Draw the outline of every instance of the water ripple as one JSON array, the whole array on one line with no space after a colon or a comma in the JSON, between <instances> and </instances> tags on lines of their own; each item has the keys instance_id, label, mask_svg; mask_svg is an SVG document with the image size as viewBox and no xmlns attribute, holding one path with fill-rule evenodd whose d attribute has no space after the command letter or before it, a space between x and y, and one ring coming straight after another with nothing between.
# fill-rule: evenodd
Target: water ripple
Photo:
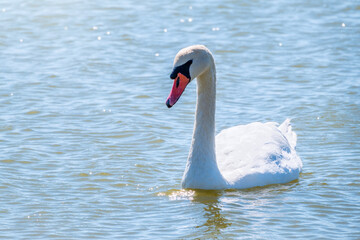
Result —
<instances>
[{"instance_id":1,"label":"water ripple","mask_svg":"<svg viewBox=\"0 0 360 240\"><path fill-rule=\"evenodd\" d=\"M32 1L14 0L0 5L0 20L4 23L0 31L1 70L0 89L0 170L0 215L0 238L63 239L113 238L165 239L312 238L333 238L358 239L360 235L358 226L360 213L359 200L360 178L358 162L359 146L360 93L358 59L360 53L359 6L353 1L274 2L264 1L193 2L183 1L170 4L160 0L138 3L123 1L119 4L112 1ZM181 190L180 184L191 140L195 107L196 84L190 84L178 104L169 111L164 103L171 86L170 75L174 54L183 47L199 43L207 45L213 52L217 65L217 132L230 126L257 121L280 121L292 117L293 127L299 136L297 149L305 165L299 180L287 184L237 191L207 191Z\"/></svg>"}]
</instances>

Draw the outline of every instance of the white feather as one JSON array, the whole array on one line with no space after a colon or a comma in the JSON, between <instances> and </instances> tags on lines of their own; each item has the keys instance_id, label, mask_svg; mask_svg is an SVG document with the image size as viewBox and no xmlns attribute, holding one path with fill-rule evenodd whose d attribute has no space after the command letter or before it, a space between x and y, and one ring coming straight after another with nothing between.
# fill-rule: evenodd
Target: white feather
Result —
<instances>
[{"instance_id":1,"label":"white feather","mask_svg":"<svg viewBox=\"0 0 360 240\"><path fill-rule=\"evenodd\" d=\"M211 53L206 47L199 45L182 49L175 57L174 66L192 59L193 63L190 69L193 78L197 77L197 102L193 138L182 182L183 188L206 189L227 189L231 188L240 189L266 185L284 183L297 179L302 168L302 162L296 152L296 135L292 130L289 118L280 125L273 122L263 124L258 122L233 127L223 130L215 137L215 117L216 77L215 64Z\"/></svg>"}]
</instances>

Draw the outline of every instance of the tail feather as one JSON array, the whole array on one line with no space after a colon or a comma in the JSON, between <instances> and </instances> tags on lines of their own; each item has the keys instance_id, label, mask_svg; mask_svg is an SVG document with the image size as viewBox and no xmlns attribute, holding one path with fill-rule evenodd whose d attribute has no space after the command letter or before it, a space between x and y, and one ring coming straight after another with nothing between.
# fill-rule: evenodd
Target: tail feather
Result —
<instances>
[{"instance_id":1,"label":"tail feather","mask_svg":"<svg viewBox=\"0 0 360 240\"><path fill-rule=\"evenodd\" d=\"M291 119L287 119L278 127L281 132L282 132L287 139L292 148L296 148L297 139L297 135L296 134L292 129L291 122L290 124Z\"/></svg>"}]
</instances>

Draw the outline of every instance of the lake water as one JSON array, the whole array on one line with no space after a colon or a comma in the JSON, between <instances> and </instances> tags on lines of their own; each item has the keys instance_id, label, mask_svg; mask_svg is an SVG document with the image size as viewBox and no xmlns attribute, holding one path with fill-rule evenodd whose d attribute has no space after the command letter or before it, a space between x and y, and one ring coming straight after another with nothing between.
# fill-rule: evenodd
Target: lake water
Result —
<instances>
[{"instance_id":1,"label":"lake water","mask_svg":"<svg viewBox=\"0 0 360 240\"><path fill-rule=\"evenodd\" d=\"M360 239L360 1L347 1L186 1L91 1L75 0L53 1L48 0L32 1L9 0L0 2L0 195L0 238L9 239L224 239L292 239ZM196 98L196 83L191 84L177 104L170 110L164 104L173 83L169 78L174 57L179 49L194 44L204 44L214 53L218 74L216 132L234 125L260 121L281 121L292 117L293 128L298 134L298 151L304 166L299 180L286 184L243 190L219 191L184 191L180 184L191 140Z\"/></svg>"}]
</instances>

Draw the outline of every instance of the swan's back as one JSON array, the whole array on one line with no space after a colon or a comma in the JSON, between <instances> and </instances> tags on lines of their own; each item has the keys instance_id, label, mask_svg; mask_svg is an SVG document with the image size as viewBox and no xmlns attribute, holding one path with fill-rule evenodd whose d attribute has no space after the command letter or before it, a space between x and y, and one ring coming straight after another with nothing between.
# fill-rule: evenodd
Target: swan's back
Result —
<instances>
[{"instance_id":1,"label":"swan's back","mask_svg":"<svg viewBox=\"0 0 360 240\"><path fill-rule=\"evenodd\" d=\"M216 137L216 155L218 166L223 176L233 188L247 188L257 186L262 186L270 184L283 183L297 179L302 167L302 163L295 150L296 144L296 135L291 128L290 121L286 120L280 127L277 123L254 123L232 127L221 131Z\"/></svg>"}]
</instances>

